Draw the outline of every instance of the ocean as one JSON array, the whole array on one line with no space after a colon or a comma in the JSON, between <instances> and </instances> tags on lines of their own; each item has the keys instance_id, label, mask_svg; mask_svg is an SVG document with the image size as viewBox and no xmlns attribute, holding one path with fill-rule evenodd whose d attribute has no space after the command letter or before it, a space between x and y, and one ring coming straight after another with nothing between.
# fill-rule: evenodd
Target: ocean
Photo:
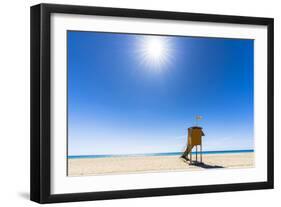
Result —
<instances>
[{"instance_id":1,"label":"ocean","mask_svg":"<svg viewBox=\"0 0 281 207\"><path fill-rule=\"evenodd\" d=\"M67 158L71 159L75 159L92 158L100 158L119 157L128 157L147 156L181 156L183 152L167 152L165 153L153 153L135 154L113 154L95 155L73 155L67 156ZM254 150L252 149L248 149L246 150L233 150L215 151L202 151L202 154L224 154L241 153L247 153L254 152ZM195 152L192 152L192 154L195 154Z\"/></svg>"}]
</instances>

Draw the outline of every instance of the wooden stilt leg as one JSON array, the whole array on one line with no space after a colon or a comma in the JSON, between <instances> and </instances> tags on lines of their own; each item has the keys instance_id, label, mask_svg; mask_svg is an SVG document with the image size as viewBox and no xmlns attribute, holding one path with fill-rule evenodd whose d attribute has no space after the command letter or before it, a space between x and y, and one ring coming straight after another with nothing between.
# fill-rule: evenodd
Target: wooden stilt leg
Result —
<instances>
[{"instance_id":1,"label":"wooden stilt leg","mask_svg":"<svg viewBox=\"0 0 281 207\"><path fill-rule=\"evenodd\" d=\"M200 161L202 164L202 143L200 146Z\"/></svg>"},{"instance_id":2,"label":"wooden stilt leg","mask_svg":"<svg viewBox=\"0 0 281 207\"><path fill-rule=\"evenodd\" d=\"M196 146L196 163L197 161L197 151L198 153L197 144Z\"/></svg>"}]
</instances>

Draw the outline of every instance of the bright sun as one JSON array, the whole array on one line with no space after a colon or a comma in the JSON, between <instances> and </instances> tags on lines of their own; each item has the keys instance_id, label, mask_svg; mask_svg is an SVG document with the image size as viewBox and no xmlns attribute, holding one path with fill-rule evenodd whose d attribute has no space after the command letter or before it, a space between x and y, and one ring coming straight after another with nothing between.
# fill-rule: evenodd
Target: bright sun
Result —
<instances>
[{"instance_id":1,"label":"bright sun","mask_svg":"<svg viewBox=\"0 0 281 207\"><path fill-rule=\"evenodd\" d=\"M151 38L146 41L145 46L148 54L147 54L151 59L158 60L162 58L165 53L165 48L163 42L158 38Z\"/></svg>"},{"instance_id":2,"label":"bright sun","mask_svg":"<svg viewBox=\"0 0 281 207\"><path fill-rule=\"evenodd\" d=\"M159 71L160 70L165 67L165 65L169 63L170 57L170 52L171 48L169 43L169 39L167 37L157 36L145 36L147 37L142 37L138 44L138 52L141 59L141 61L144 65L145 67Z\"/></svg>"}]
</instances>

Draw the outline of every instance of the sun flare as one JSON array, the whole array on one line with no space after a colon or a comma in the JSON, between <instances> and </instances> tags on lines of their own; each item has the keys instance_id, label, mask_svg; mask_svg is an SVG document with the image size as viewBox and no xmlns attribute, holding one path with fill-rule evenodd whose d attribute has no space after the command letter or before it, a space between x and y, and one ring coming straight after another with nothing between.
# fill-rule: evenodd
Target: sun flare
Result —
<instances>
[{"instance_id":1,"label":"sun flare","mask_svg":"<svg viewBox=\"0 0 281 207\"><path fill-rule=\"evenodd\" d=\"M170 59L171 48L169 39L167 37L157 36L145 36L147 37L142 37L138 44L138 56L140 57L141 61L147 69L148 68L158 70L162 69L163 68L169 63Z\"/></svg>"},{"instance_id":2,"label":"sun flare","mask_svg":"<svg viewBox=\"0 0 281 207\"><path fill-rule=\"evenodd\" d=\"M151 59L158 60L162 58L165 53L165 47L163 43L160 39L156 38L154 38L147 40L145 46L147 53L147 54Z\"/></svg>"}]
</instances>

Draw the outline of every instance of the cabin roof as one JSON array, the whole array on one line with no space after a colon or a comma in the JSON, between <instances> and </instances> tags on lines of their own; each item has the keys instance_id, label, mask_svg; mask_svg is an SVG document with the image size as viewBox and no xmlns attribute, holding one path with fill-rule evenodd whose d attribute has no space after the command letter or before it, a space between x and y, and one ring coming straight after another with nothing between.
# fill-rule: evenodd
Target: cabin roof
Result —
<instances>
[{"instance_id":1,"label":"cabin roof","mask_svg":"<svg viewBox=\"0 0 281 207\"><path fill-rule=\"evenodd\" d=\"M189 127L189 129L202 129L202 127L196 126L191 126L193 127Z\"/></svg>"}]
</instances>

